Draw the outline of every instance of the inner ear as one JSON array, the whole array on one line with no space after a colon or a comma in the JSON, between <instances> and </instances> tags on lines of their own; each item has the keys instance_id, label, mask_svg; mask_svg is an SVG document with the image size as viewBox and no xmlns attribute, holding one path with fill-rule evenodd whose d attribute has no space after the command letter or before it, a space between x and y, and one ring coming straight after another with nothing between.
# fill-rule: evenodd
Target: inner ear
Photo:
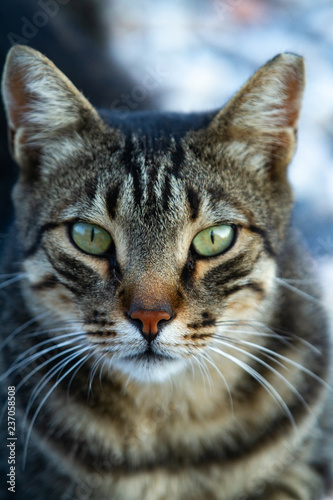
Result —
<instances>
[{"instance_id":1,"label":"inner ear","mask_svg":"<svg viewBox=\"0 0 333 500\"><path fill-rule=\"evenodd\" d=\"M17 161L19 159L14 157L17 149L14 142L18 141L20 150L25 149L26 141L21 127L24 125L24 117L26 117L30 111L29 102L32 103L32 97L27 90L23 77L22 70L18 69L13 73L9 83L9 87L3 88L3 95L5 106L7 112L8 126L8 135L10 152ZM21 156L21 163L26 163ZM19 132L20 137L16 137L18 132Z\"/></svg>"},{"instance_id":2,"label":"inner ear","mask_svg":"<svg viewBox=\"0 0 333 500\"><path fill-rule=\"evenodd\" d=\"M12 72L10 79L8 82L9 86L3 92L6 106L7 103L6 96L8 100L8 106L5 107L9 110L8 117L10 120L10 128L14 131L22 124L23 118L29 111L29 102L32 103L32 96L30 94L24 81L23 68L17 68L15 72Z\"/></svg>"}]
</instances>

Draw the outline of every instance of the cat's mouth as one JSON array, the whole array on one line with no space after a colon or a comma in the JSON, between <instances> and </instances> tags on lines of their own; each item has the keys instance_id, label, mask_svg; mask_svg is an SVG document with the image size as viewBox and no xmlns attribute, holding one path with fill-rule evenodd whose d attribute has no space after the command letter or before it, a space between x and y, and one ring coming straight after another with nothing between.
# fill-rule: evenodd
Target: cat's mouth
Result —
<instances>
[{"instance_id":1,"label":"cat's mouth","mask_svg":"<svg viewBox=\"0 0 333 500\"><path fill-rule=\"evenodd\" d=\"M155 362L175 361L176 358L175 358L171 356L153 352L150 348L145 351L137 354L133 354L121 357L123 358L121 359L127 361L146 362Z\"/></svg>"}]
</instances>

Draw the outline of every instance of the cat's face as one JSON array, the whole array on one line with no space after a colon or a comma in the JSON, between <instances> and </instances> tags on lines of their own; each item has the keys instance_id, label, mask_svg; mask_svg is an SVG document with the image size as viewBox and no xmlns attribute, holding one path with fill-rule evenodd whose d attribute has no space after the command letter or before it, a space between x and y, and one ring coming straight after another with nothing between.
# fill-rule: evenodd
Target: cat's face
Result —
<instances>
[{"instance_id":1,"label":"cat's face","mask_svg":"<svg viewBox=\"0 0 333 500\"><path fill-rule=\"evenodd\" d=\"M21 176L14 193L18 225L18 243L23 249L23 266L28 278L24 284L27 305L37 313L46 310L51 312L52 318L66 320L73 331L81 332L80 340L94 356L119 371L141 381L160 381L205 359L214 357L214 340L227 337L245 322L258 321L268 314L274 297L276 258L282 245L291 205L291 193L284 173L294 148L294 136L302 84L302 66L299 58L291 55L280 56L257 73L223 111L189 119L180 127L183 117L176 115L133 116L122 120L110 114L106 124L63 75L38 53L27 48L15 48L8 60L4 81L4 94L14 155L21 167Z\"/></svg>"}]
</instances>

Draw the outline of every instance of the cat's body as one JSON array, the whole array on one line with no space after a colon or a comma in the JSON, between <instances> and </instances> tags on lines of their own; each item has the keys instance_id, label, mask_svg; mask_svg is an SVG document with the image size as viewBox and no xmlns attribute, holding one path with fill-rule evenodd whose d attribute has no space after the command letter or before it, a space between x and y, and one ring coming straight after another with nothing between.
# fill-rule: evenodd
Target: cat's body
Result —
<instances>
[{"instance_id":1,"label":"cat's body","mask_svg":"<svg viewBox=\"0 0 333 500\"><path fill-rule=\"evenodd\" d=\"M300 57L282 54L262 68L221 112L191 115L155 114L122 115L96 111L47 60L33 50L17 47L9 56L3 86L13 154L21 168L21 178L13 193L18 220L10 235L2 273L25 273L20 280L4 289L1 307L7 385L17 386L17 422L18 432L17 491L20 499L159 500L173 498L181 500L320 500L329 479L332 454L328 390L330 346L316 285L303 284L300 291L292 286L299 280L312 281L289 220L292 198L285 171L293 153L303 75ZM26 470L20 473L20 460L26 452ZM104 249L97 253L96 240ZM24 413L28 421L23 431Z\"/></svg>"}]
</instances>

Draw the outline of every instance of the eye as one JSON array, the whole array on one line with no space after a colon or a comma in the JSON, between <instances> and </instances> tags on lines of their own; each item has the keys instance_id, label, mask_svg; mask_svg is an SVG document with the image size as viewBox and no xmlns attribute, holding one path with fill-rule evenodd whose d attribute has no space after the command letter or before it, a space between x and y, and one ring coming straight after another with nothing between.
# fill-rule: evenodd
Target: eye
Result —
<instances>
[{"instance_id":1,"label":"eye","mask_svg":"<svg viewBox=\"0 0 333 500\"><path fill-rule=\"evenodd\" d=\"M97 225L82 222L78 222L73 224L70 230L72 239L79 248L83 251L87 253L95 255L99 255L103 254L110 248L112 241L111 236L102 228Z\"/></svg>"},{"instance_id":2,"label":"eye","mask_svg":"<svg viewBox=\"0 0 333 500\"><path fill-rule=\"evenodd\" d=\"M231 225L221 225L217 226L213 226L205 229L197 234L193 240L192 244L194 249L198 255L203 256L215 256L227 250L232 244L234 240L236 232L235 227Z\"/></svg>"}]
</instances>

